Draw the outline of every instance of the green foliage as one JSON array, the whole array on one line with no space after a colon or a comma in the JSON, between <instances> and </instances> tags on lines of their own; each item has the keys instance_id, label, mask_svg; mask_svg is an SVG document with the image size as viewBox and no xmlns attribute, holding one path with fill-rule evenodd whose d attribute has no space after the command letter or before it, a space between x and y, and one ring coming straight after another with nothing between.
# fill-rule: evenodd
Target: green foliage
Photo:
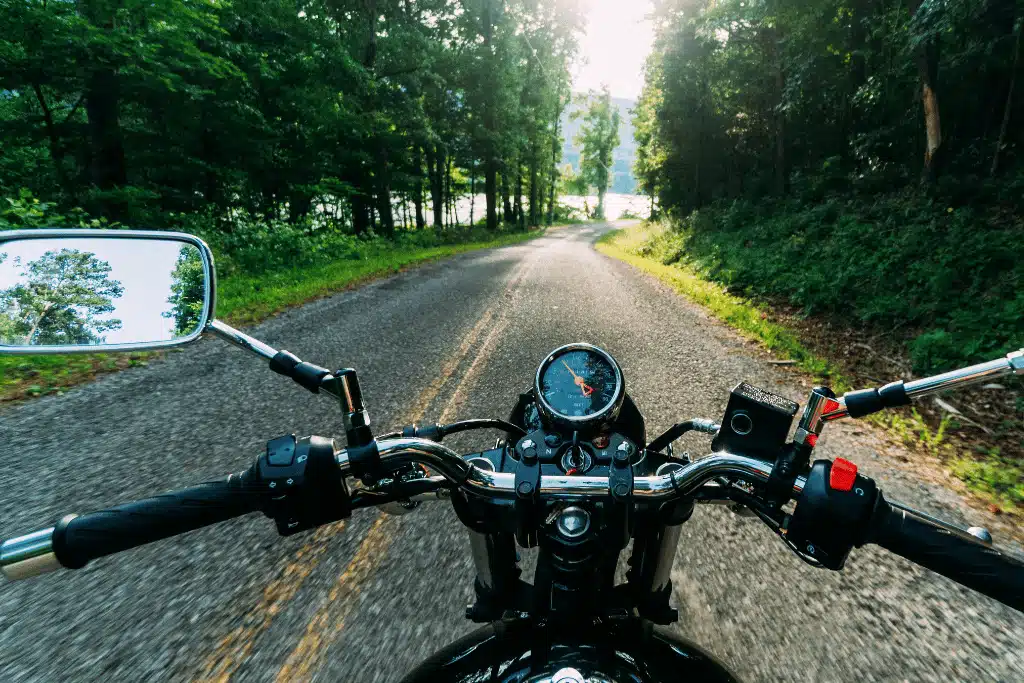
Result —
<instances>
[{"instance_id":1,"label":"green foliage","mask_svg":"<svg viewBox=\"0 0 1024 683\"><path fill-rule=\"evenodd\" d=\"M908 414L900 413L881 413L876 418L907 446L920 446L936 457L940 456L946 433L952 419L948 414L944 415L938 427L934 430L925 422L916 408L911 408Z\"/></svg>"},{"instance_id":2,"label":"green foliage","mask_svg":"<svg viewBox=\"0 0 1024 683\"><path fill-rule=\"evenodd\" d=\"M14 269L18 277L16 284L0 292L0 340L9 345L70 345L103 343L105 331L121 329L122 321L118 319L101 319L97 317L115 311L113 300L124 294L120 282L110 279L111 266L91 253L68 249L49 250L38 258L25 263L17 256L12 257L9 267Z\"/></svg>"},{"instance_id":3,"label":"green foliage","mask_svg":"<svg viewBox=\"0 0 1024 683\"><path fill-rule=\"evenodd\" d=\"M1024 506L1024 468L1020 461L1001 455L997 448L990 451L981 453L976 457L959 457L953 464L953 473L965 481L970 488L995 504L1011 510Z\"/></svg>"},{"instance_id":4,"label":"green foliage","mask_svg":"<svg viewBox=\"0 0 1024 683\"><path fill-rule=\"evenodd\" d=\"M582 21L576 0L411 0L407 2L319 1L297 6L285 0L182 2L176 0L47 2L12 0L0 4L0 164L0 196L14 196L24 187L68 217L79 206L92 217L131 226L170 227L181 213L213 217L215 226L229 230L239 211L270 226L312 218L340 233L385 235L426 224L423 204L430 202L436 229L454 226L453 203L485 174L517 198L514 221L537 223L556 177L550 150L561 146L556 122L567 99L569 71ZM18 206L8 222L33 221L31 213ZM498 184L487 182L485 191L494 206Z\"/></svg>"},{"instance_id":5,"label":"green foliage","mask_svg":"<svg viewBox=\"0 0 1024 683\"><path fill-rule=\"evenodd\" d=\"M198 249L192 245L181 246L175 268L171 275L171 294L166 302L171 305L171 309L160 314L166 318L174 318L174 337L184 337L195 332L199 326L204 308L206 279L202 259Z\"/></svg>"},{"instance_id":6,"label":"green foliage","mask_svg":"<svg viewBox=\"0 0 1024 683\"><path fill-rule=\"evenodd\" d=\"M807 206L795 200L757 204L741 201L719 203L671 223L672 229L658 236L656 246L671 261L684 260L702 275L748 295L784 300L810 314L822 313L906 332L917 329L908 346L917 371L924 373L988 359L1011 348L1024 347L1024 299L1020 285L1024 269L1016 254L1022 223L995 211L980 214L968 208L955 209L910 192L862 201L833 199Z\"/></svg>"}]
</instances>

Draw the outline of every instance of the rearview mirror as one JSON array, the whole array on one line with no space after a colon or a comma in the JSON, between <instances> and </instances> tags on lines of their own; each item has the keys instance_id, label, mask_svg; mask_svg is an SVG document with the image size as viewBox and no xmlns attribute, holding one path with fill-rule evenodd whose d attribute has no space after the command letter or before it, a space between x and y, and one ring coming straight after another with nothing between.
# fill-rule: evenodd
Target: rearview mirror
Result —
<instances>
[{"instance_id":1,"label":"rearview mirror","mask_svg":"<svg viewBox=\"0 0 1024 683\"><path fill-rule=\"evenodd\" d=\"M46 230L0 232L0 354L34 354L141 350L181 345L197 339L212 317L215 283L212 257L206 244L196 237L179 233L115 230Z\"/></svg>"}]
</instances>

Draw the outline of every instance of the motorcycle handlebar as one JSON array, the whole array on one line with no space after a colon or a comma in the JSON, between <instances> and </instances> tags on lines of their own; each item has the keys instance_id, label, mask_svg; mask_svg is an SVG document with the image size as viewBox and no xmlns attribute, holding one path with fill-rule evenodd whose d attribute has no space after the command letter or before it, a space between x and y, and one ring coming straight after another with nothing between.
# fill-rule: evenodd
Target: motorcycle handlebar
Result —
<instances>
[{"instance_id":1,"label":"motorcycle handlebar","mask_svg":"<svg viewBox=\"0 0 1024 683\"><path fill-rule=\"evenodd\" d=\"M880 497L872 518L867 542L876 544L909 560L1001 602L1019 611L1024 611L1024 563L1005 554L965 532L915 511L887 501Z\"/></svg>"},{"instance_id":2,"label":"motorcycle handlebar","mask_svg":"<svg viewBox=\"0 0 1024 683\"><path fill-rule=\"evenodd\" d=\"M83 515L67 515L53 527L6 541L0 546L0 570L8 580L26 578L59 568L77 569L98 558L247 514L259 510L262 502L261 488L249 485L244 474L230 476L224 480L211 482Z\"/></svg>"},{"instance_id":3,"label":"motorcycle handlebar","mask_svg":"<svg viewBox=\"0 0 1024 683\"><path fill-rule=\"evenodd\" d=\"M266 487L252 480L252 470L217 481L80 516L66 516L56 526L0 543L0 570L8 580L26 578L58 568L80 568L91 560L260 510L266 501ZM1024 610L1024 564L980 542L960 530L879 498L865 539L1019 610ZM415 438L386 439L377 443L381 465L390 469L413 463L427 466L467 493L494 498L515 498L515 474L481 470L458 453L437 442ZM634 478L633 497L644 502L665 501L690 495L708 481L723 476L737 477L754 484L767 483L773 470L770 463L740 455L717 453L683 466L665 475ZM541 476L539 495L544 498L603 499L611 497L608 478L589 476ZM336 451L335 460L342 475L353 474L347 450ZM800 476L793 483L792 497L799 499L807 482Z\"/></svg>"},{"instance_id":4,"label":"motorcycle handlebar","mask_svg":"<svg viewBox=\"0 0 1024 683\"><path fill-rule=\"evenodd\" d=\"M469 493L495 498L516 498L515 474L488 471L475 467L463 456L440 443L418 438L385 439L377 443L381 464L388 470L412 463L426 465ZM767 483L772 471L772 464L746 456L718 453L693 462L665 475L634 478L633 497L645 501L664 501L690 494L709 480L723 476L737 476L753 483ZM603 499L611 497L608 478L603 476L545 476L541 477L539 495L543 498ZM347 451L343 449L336 453L336 460L343 474L349 477L352 473ZM798 497L806 481L799 476L793 484L793 497Z\"/></svg>"}]
</instances>

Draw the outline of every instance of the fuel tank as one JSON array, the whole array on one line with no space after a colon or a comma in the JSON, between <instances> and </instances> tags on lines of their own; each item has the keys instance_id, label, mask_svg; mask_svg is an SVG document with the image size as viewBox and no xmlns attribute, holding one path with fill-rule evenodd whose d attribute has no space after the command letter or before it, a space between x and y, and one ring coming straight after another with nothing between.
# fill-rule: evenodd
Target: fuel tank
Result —
<instances>
[{"instance_id":1,"label":"fuel tank","mask_svg":"<svg viewBox=\"0 0 1024 683\"><path fill-rule=\"evenodd\" d=\"M448 646L424 662L403 679L403 683L673 683L680 682L739 683L737 679L709 654L689 643L638 619L612 620L590 624L558 624L538 625L524 619L495 622L475 631Z\"/></svg>"}]
</instances>

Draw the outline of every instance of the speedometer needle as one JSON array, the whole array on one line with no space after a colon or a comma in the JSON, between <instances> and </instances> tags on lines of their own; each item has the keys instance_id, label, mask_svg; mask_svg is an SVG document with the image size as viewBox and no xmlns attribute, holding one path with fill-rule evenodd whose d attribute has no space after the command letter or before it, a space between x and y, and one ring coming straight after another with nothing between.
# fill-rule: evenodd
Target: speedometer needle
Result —
<instances>
[{"instance_id":1,"label":"speedometer needle","mask_svg":"<svg viewBox=\"0 0 1024 683\"><path fill-rule=\"evenodd\" d=\"M584 397L589 397L593 392L593 388L587 385L583 377L575 373L564 359L563 363L574 379L574 383L581 388Z\"/></svg>"}]
</instances>

